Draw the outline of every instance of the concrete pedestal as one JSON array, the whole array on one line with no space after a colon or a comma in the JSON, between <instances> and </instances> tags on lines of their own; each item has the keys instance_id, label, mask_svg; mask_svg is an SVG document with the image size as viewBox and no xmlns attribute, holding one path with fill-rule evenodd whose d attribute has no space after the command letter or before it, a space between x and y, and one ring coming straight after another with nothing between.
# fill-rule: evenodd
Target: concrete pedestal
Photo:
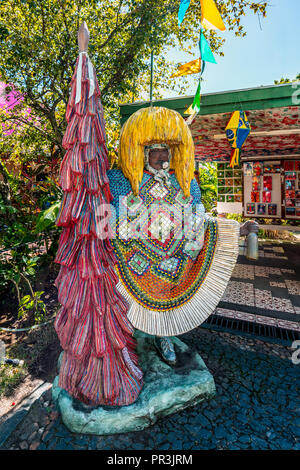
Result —
<instances>
[{"instance_id":1,"label":"concrete pedestal","mask_svg":"<svg viewBox=\"0 0 300 470\"><path fill-rule=\"evenodd\" d=\"M105 406L89 407L72 398L67 392L58 386L58 377L54 379L52 394L54 400L61 414L63 422L71 432L101 435L139 431L153 424L159 419L213 397L215 393L215 386L213 378L199 355L195 352L190 351L186 344L177 338L173 338L177 359L177 365L173 367L167 365L159 356L153 344L153 337L137 331L136 336L138 343L138 354L141 367L144 373L144 386L138 400L131 405L119 407L109 407Z\"/></svg>"}]
</instances>

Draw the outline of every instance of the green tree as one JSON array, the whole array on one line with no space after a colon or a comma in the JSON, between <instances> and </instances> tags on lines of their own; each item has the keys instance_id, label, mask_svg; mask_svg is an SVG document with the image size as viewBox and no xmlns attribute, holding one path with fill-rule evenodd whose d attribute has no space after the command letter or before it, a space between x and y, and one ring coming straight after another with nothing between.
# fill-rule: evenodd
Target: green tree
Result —
<instances>
[{"instance_id":1,"label":"green tree","mask_svg":"<svg viewBox=\"0 0 300 470\"><path fill-rule=\"evenodd\" d=\"M64 115L69 93L69 85L78 52L77 41L77 30L83 19L87 22L91 37L89 52L96 69L100 85L109 131L114 128L114 123L118 121L118 104L122 102L134 101L142 98L144 93L149 90L149 60L151 48L155 53L154 98L159 97L161 90L174 90L179 94L185 91L185 79L170 79L171 67L175 68L175 64L168 63L164 57L168 48L176 46L182 50L188 50L198 42L201 11L200 0L192 1L180 30L177 23L178 0L91 0L87 2L80 0L2 0L0 14L0 80L13 84L24 97L24 102L14 109L13 113L0 116L3 122L11 122L13 126L18 126L18 132L7 138L7 145L16 144L16 136L22 140L22 148L32 151L36 148L47 150L54 145L63 153L61 145L66 123ZM229 30L233 30L238 37L246 34L242 22L243 17L251 11L262 16L266 14L267 2L243 0L220 0L216 2ZM222 54L222 46L225 40L216 31L206 33L212 48L217 54ZM27 105L36 117L30 121L23 116Z\"/></svg>"}]
</instances>

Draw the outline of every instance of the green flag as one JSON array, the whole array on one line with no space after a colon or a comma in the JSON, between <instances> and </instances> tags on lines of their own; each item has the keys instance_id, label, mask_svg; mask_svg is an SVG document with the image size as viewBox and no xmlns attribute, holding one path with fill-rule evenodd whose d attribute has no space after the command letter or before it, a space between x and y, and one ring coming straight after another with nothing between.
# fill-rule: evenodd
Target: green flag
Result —
<instances>
[{"instance_id":1,"label":"green flag","mask_svg":"<svg viewBox=\"0 0 300 470\"><path fill-rule=\"evenodd\" d=\"M207 62L214 63L216 64L217 63L212 52L208 43L202 31L201 30L199 44L201 58L202 62L206 61Z\"/></svg>"},{"instance_id":2,"label":"green flag","mask_svg":"<svg viewBox=\"0 0 300 470\"><path fill-rule=\"evenodd\" d=\"M199 79L199 83L197 89L192 106L194 112L198 113L200 110L200 106L201 98L200 94L201 90L201 82Z\"/></svg>"}]
</instances>

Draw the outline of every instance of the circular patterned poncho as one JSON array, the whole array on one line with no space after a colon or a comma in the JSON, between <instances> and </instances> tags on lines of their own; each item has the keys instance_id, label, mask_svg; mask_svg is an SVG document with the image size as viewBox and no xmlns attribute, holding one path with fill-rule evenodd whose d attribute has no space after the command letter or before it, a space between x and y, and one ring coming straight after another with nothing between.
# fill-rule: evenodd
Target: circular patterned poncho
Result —
<instances>
[{"instance_id":1,"label":"circular patterned poncho","mask_svg":"<svg viewBox=\"0 0 300 470\"><path fill-rule=\"evenodd\" d=\"M173 335L182 333L190 330L204 321L215 307L216 293L220 291L223 279L213 281L216 289L214 295L209 295L207 281L211 270L216 261L216 251L218 247L219 225L216 219L206 218L200 192L196 179L191 182L191 197L185 197L173 173L171 173L168 186L159 182L152 175L145 172L137 197L133 194L129 183L120 170L110 170L108 174L116 212L116 237L112 240L117 260L116 268L120 281L118 288L130 304L128 317L134 326L150 334L163 335ZM231 259L228 264L230 275L236 257L233 256L234 246L237 253L236 242L231 250ZM235 222L228 232L237 233ZM205 313L202 307L206 305Z\"/></svg>"}]
</instances>

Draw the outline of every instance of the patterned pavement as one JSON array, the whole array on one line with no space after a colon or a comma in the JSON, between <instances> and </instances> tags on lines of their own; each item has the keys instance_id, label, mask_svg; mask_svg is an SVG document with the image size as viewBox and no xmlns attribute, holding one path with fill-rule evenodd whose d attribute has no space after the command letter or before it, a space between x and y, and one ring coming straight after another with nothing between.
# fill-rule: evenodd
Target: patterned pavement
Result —
<instances>
[{"instance_id":1,"label":"patterned pavement","mask_svg":"<svg viewBox=\"0 0 300 470\"><path fill-rule=\"evenodd\" d=\"M250 338L211 329L197 328L191 332L180 337L188 346L198 351L214 377L217 391L215 398L163 419L144 431L108 436L94 436L70 433L63 423L52 402L50 389L34 403L28 414L4 444L1 449L60 450L85 450L89 449L108 450L198 450L202 449L231 450L300 450L300 402L297 387L299 383L299 365L291 359L295 351L291 342L287 346L264 341L254 336ZM216 312L216 316L241 319L258 324L274 325L299 332L300 308L300 244L264 242L260 244L260 259L252 262L241 255L225 294Z\"/></svg>"},{"instance_id":2,"label":"patterned pavement","mask_svg":"<svg viewBox=\"0 0 300 470\"><path fill-rule=\"evenodd\" d=\"M221 317L232 318L280 328L300 332L300 243L295 243L269 242L260 242L259 257L258 261L250 261L241 253L239 259L223 297L216 310L215 314Z\"/></svg>"}]
</instances>

